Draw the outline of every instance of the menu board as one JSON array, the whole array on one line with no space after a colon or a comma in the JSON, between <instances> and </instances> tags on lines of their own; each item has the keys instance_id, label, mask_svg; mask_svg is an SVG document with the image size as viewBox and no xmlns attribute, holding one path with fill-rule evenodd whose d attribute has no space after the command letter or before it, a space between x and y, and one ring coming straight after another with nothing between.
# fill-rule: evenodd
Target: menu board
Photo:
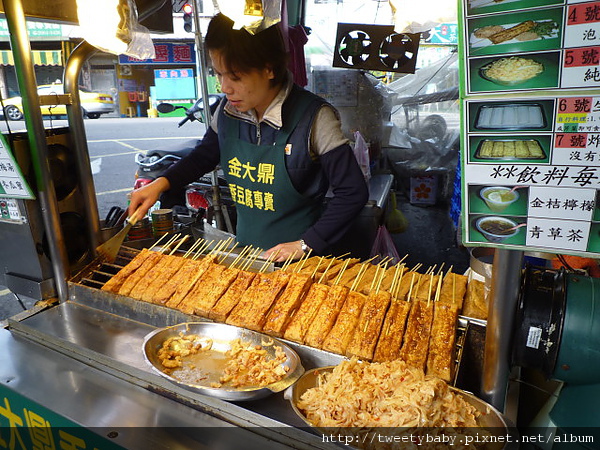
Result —
<instances>
[{"instance_id":1,"label":"menu board","mask_svg":"<svg viewBox=\"0 0 600 450\"><path fill-rule=\"evenodd\" d=\"M463 209L463 240L465 244L563 253L584 254L600 254L600 2L541 0L464 0L461 11L464 16L460 35L464 77L461 82L462 113Z\"/></svg>"},{"instance_id":2,"label":"menu board","mask_svg":"<svg viewBox=\"0 0 600 450\"><path fill-rule=\"evenodd\" d=\"M0 198L33 199L35 198L30 188L24 178L19 167L16 162L12 154L8 149L5 143L4 134L0 139Z\"/></svg>"}]
</instances>

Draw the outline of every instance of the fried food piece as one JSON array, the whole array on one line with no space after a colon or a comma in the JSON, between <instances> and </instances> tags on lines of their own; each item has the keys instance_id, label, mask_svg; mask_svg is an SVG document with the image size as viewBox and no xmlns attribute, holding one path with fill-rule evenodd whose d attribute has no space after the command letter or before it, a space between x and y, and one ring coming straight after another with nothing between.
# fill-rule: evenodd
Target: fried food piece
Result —
<instances>
[{"instance_id":1,"label":"fried food piece","mask_svg":"<svg viewBox=\"0 0 600 450\"><path fill-rule=\"evenodd\" d=\"M129 296L138 283L142 283L141 285L142 289L147 283L146 275L159 263L163 256L161 253L156 252L152 252L143 262L137 270L126 279L119 289L119 295Z\"/></svg>"},{"instance_id":2,"label":"fried food piece","mask_svg":"<svg viewBox=\"0 0 600 450\"><path fill-rule=\"evenodd\" d=\"M484 140L479 153L480 157L492 157L493 155L493 142L489 140L485 139L487 140Z\"/></svg>"},{"instance_id":3,"label":"fried food piece","mask_svg":"<svg viewBox=\"0 0 600 450\"><path fill-rule=\"evenodd\" d=\"M400 358L412 366L424 370L426 362L432 323L433 319L433 302L413 301L410 313L408 319L403 344L400 351Z\"/></svg>"},{"instance_id":4,"label":"fried food piece","mask_svg":"<svg viewBox=\"0 0 600 450\"><path fill-rule=\"evenodd\" d=\"M458 310L455 305L449 305L438 302L433 302L435 303L433 320L426 365L426 374L436 376L448 382L452 381L454 373L454 350L456 338L456 328L458 316Z\"/></svg>"},{"instance_id":5,"label":"fried food piece","mask_svg":"<svg viewBox=\"0 0 600 450\"><path fill-rule=\"evenodd\" d=\"M496 34L505 30L502 26L498 25L493 25L489 26L486 26L479 28L473 32L474 36L480 39L488 38Z\"/></svg>"},{"instance_id":6,"label":"fried food piece","mask_svg":"<svg viewBox=\"0 0 600 450\"><path fill-rule=\"evenodd\" d=\"M390 291L393 281L395 277L399 277L405 273L408 269L404 266L398 267L397 271L395 266L391 266L393 267L387 268L384 276L380 284L380 291Z\"/></svg>"},{"instance_id":7,"label":"fried food piece","mask_svg":"<svg viewBox=\"0 0 600 450\"><path fill-rule=\"evenodd\" d=\"M347 259L339 259L329 268L325 274L325 283L332 285L343 270L345 271L349 268L361 261L356 258L351 258Z\"/></svg>"},{"instance_id":8,"label":"fried food piece","mask_svg":"<svg viewBox=\"0 0 600 450\"><path fill-rule=\"evenodd\" d=\"M209 318L220 322L224 322L232 310L238 303L242 296L252 284L257 275L256 273L243 270L238 273L238 276L212 308L209 314Z\"/></svg>"},{"instance_id":9,"label":"fried food piece","mask_svg":"<svg viewBox=\"0 0 600 450\"><path fill-rule=\"evenodd\" d=\"M375 350L373 360L379 362L396 360L399 355L405 330L408 315L411 308L411 303L403 300L393 299L387 312L381 332Z\"/></svg>"},{"instance_id":10,"label":"fried food piece","mask_svg":"<svg viewBox=\"0 0 600 450\"><path fill-rule=\"evenodd\" d=\"M208 317L212 308L215 304L227 290L237 277L240 271L240 270L233 267L230 267L223 270L204 296L204 300L196 305L194 310L194 314L204 317Z\"/></svg>"},{"instance_id":11,"label":"fried food piece","mask_svg":"<svg viewBox=\"0 0 600 450\"><path fill-rule=\"evenodd\" d=\"M527 32L534 28L535 22L531 20L527 20L519 24L507 29L498 32L488 37L493 44L498 44L515 38L522 33Z\"/></svg>"},{"instance_id":12,"label":"fried food piece","mask_svg":"<svg viewBox=\"0 0 600 450\"><path fill-rule=\"evenodd\" d=\"M312 322L318 309L323 301L328 295L330 287L321 283L313 283L303 301L291 319L284 333L284 338L295 341L300 343L304 343L304 338L309 326Z\"/></svg>"},{"instance_id":13,"label":"fried food piece","mask_svg":"<svg viewBox=\"0 0 600 450\"><path fill-rule=\"evenodd\" d=\"M421 276L415 293L414 289L412 298L415 299L424 301L433 300L435 296L439 279L439 276L431 274L426 274Z\"/></svg>"},{"instance_id":14,"label":"fried food piece","mask_svg":"<svg viewBox=\"0 0 600 450\"><path fill-rule=\"evenodd\" d=\"M390 292L380 292L369 295L366 303L362 311L351 341L348 346L345 352L346 356L356 356L364 360L372 360L377 342L391 298Z\"/></svg>"},{"instance_id":15,"label":"fried food piece","mask_svg":"<svg viewBox=\"0 0 600 450\"><path fill-rule=\"evenodd\" d=\"M268 273L258 273L253 280L250 286L242 294L234 308L231 311L225 322L232 325L243 326L243 323L254 302L259 301L263 292L269 290L279 275L279 271Z\"/></svg>"},{"instance_id":16,"label":"fried food piece","mask_svg":"<svg viewBox=\"0 0 600 450\"><path fill-rule=\"evenodd\" d=\"M530 156L533 157L538 158L542 158L545 156L544 155L543 151L538 142L534 140L529 140L531 141L526 141Z\"/></svg>"},{"instance_id":17,"label":"fried food piece","mask_svg":"<svg viewBox=\"0 0 600 450\"><path fill-rule=\"evenodd\" d=\"M212 304L213 300L208 298L207 295L214 284L217 283L226 267L217 263L212 263L198 280L191 291L185 297L178 307L179 310L187 314L193 314L197 308L203 308L208 304Z\"/></svg>"},{"instance_id":18,"label":"fried food piece","mask_svg":"<svg viewBox=\"0 0 600 450\"><path fill-rule=\"evenodd\" d=\"M324 350L343 355L353 335L356 326L359 320L362 310L367 298L365 295L354 291L350 291L347 296L345 301L331 330L325 339L322 347Z\"/></svg>"},{"instance_id":19,"label":"fried food piece","mask_svg":"<svg viewBox=\"0 0 600 450\"><path fill-rule=\"evenodd\" d=\"M284 331L287 326L289 321L299 306L302 302L312 283L312 279L310 274L297 273L293 273L290 278L284 291L277 299L269 312L262 331L277 338L283 336Z\"/></svg>"},{"instance_id":20,"label":"fried food piece","mask_svg":"<svg viewBox=\"0 0 600 450\"><path fill-rule=\"evenodd\" d=\"M178 308L188 294L193 288L200 278L214 262L217 256L209 255L198 261L194 260L192 264L185 264L179 272L173 277L179 281L176 289L165 305L172 308Z\"/></svg>"},{"instance_id":21,"label":"fried food piece","mask_svg":"<svg viewBox=\"0 0 600 450\"><path fill-rule=\"evenodd\" d=\"M381 269L379 266L370 263L366 263L367 267L359 283L359 286L354 290L356 290L366 295L370 292L373 281L378 274Z\"/></svg>"},{"instance_id":22,"label":"fried food piece","mask_svg":"<svg viewBox=\"0 0 600 450\"><path fill-rule=\"evenodd\" d=\"M480 319L487 320L488 314L488 305L485 293L485 286L484 282L473 279L469 281L467 288L467 292L464 303L462 313L465 316Z\"/></svg>"},{"instance_id":23,"label":"fried food piece","mask_svg":"<svg viewBox=\"0 0 600 450\"><path fill-rule=\"evenodd\" d=\"M144 248L127 264L122 268L102 286L101 290L115 293L119 293L121 287L127 278L133 274L152 253L148 248Z\"/></svg>"},{"instance_id":24,"label":"fried food piece","mask_svg":"<svg viewBox=\"0 0 600 450\"><path fill-rule=\"evenodd\" d=\"M519 158L525 158L529 157L529 151L526 144L523 140L520 140L516 142L516 149L515 156Z\"/></svg>"},{"instance_id":25,"label":"fried food piece","mask_svg":"<svg viewBox=\"0 0 600 450\"><path fill-rule=\"evenodd\" d=\"M165 262L159 269L159 273L154 275L154 279L149 283L147 288L141 293L140 300L148 302L159 303L158 299L158 295L161 289L169 283L167 283L182 266L186 260L180 256L168 255L167 254Z\"/></svg>"},{"instance_id":26,"label":"fried food piece","mask_svg":"<svg viewBox=\"0 0 600 450\"><path fill-rule=\"evenodd\" d=\"M420 280L423 275L415 271L410 271L404 274L399 286L396 294L396 298L403 299L407 297L410 293L413 299ZM412 287L412 292L410 291Z\"/></svg>"},{"instance_id":27,"label":"fried food piece","mask_svg":"<svg viewBox=\"0 0 600 450\"><path fill-rule=\"evenodd\" d=\"M319 308L312 323L304 337L304 342L308 345L320 349L325 339L335 322L350 290L344 286L335 285L330 287L328 296L324 299Z\"/></svg>"},{"instance_id":28,"label":"fried food piece","mask_svg":"<svg viewBox=\"0 0 600 450\"><path fill-rule=\"evenodd\" d=\"M447 273L443 280L438 299L438 302L450 305L455 305L459 311L462 309L467 286L468 277L463 275L452 273Z\"/></svg>"},{"instance_id":29,"label":"fried food piece","mask_svg":"<svg viewBox=\"0 0 600 450\"><path fill-rule=\"evenodd\" d=\"M290 278L290 274L285 272L277 271L275 276L269 278L270 284L262 284L259 289L253 302L250 302L243 315L242 326L251 330L257 331L261 331L267 319L268 314L272 306L280 295L284 290Z\"/></svg>"},{"instance_id":30,"label":"fried food piece","mask_svg":"<svg viewBox=\"0 0 600 450\"><path fill-rule=\"evenodd\" d=\"M306 259L301 259L298 261L291 264L287 267L286 271L291 272L296 272L297 269L301 267L300 273L312 273L319 263L322 258L318 256L313 256Z\"/></svg>"}]
</instances>

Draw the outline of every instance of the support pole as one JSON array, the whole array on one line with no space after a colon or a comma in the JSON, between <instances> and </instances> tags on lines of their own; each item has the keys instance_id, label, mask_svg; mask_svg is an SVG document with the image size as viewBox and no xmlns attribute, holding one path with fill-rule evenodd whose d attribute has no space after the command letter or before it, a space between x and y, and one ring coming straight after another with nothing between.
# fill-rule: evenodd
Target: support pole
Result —
<instances>
[{"instance_id":1,"label":"support pole","mask_svg":"<svg viewBox=\"0 0 600 450\"><path fill-rule=\"evenodd\" d=\"M49 157L45 130L41 112L34 68L31 57L31 48L26 25L24 9L21 0L3 0L4 10L10 36L11 47L14 58L18 84L20 89L29 145L40 207L48 242L50 256L57 296L61 302L68 299L67 281L69 264L64 238L60 224L60 215L53 181L48 163Z\"/></svg>"},{"instance_id":2,"label":"support pole","mask_svg":"<svg viewBox=\"0 0 600 450\"><path fill-rule=\"evenodd\" d=\"M500 411L504 410L506 399L510 369L512 342L515 315L519 293L523 259L523 251L496 249L494 255L488 318L486 332L482 386L482 398Z\"/></svg>"},{"instance_id":3,"label":"support pole","mask_svg":"<svg viewBox=\"0 0 600 450\"><path fill-rule=\"evenodd\" d=\"M212 118L210 107L208 88L208 83L206 75L207 61L203 46L203 42L198 13L199 9L199 0L193 0L193 14L195 33L195 41L197 66L197 77L200 82L201 92L203 101L204 123L209 128ZM231 229L231 224L226 223L224 219L220 189L218 178L216 169L211 172L211 180L213 195L213 203L215 218L217 224L217 228L221 230L226 230L231 233L235 231Z\"/></svg>"}]
</instances>

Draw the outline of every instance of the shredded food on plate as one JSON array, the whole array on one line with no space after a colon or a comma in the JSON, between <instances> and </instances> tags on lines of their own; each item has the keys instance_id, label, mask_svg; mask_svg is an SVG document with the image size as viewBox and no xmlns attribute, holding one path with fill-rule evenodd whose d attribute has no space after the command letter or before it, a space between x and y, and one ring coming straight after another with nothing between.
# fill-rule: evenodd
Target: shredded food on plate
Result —
<instances>
[{"instance_id":1,"label":"shredded food on plate","mask_svg":"<svg viewBox=\"0 0 600 450\"><path fill-rule=\"evenodd\" d=\"M478 410L460 396L451 391L447 383L437 377L425 376L423 371L409 366L402 360L380 363L362 363L354 358L342 362L329 373L325 372L319 375L319 383L317 387L309 389L302 395L297 405L310 423L318 427L477 427Z\"/></svg>"}]
</instances>

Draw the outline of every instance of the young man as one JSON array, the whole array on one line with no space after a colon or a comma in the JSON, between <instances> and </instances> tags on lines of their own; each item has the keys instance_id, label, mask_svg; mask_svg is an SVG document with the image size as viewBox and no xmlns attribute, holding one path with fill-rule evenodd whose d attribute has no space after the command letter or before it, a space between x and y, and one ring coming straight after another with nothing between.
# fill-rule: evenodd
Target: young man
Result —
<instances>
[{"instance_id":1,"label":"young man","mask_svg":"<svg viewBox=\"0 0 600 450\"><path fill-rule=\"evenodd\" d=\"M165 190L185 186L213 169L220 163L236 203L237 219L236 236L239 244L264 248L266 258L276 252L275 261L283 261L293 254L297 259L310 249L316 254L325 254L329 246L341 238L368 199L368 188L348 141L342 134L338 113L321 98L294 84L287 68L287 53L279 26L272 26L253 35L245 30L233 30L233 21L219 13L211 20L205 39L205 45L226 100L221 102L205 135L193 152L179 161L153 183L133 192L129 209L130 215L141 205L140 213L145 213ZM333 195L324 210L324 198L329 188Z\"/></svg>"}]
</instances>

